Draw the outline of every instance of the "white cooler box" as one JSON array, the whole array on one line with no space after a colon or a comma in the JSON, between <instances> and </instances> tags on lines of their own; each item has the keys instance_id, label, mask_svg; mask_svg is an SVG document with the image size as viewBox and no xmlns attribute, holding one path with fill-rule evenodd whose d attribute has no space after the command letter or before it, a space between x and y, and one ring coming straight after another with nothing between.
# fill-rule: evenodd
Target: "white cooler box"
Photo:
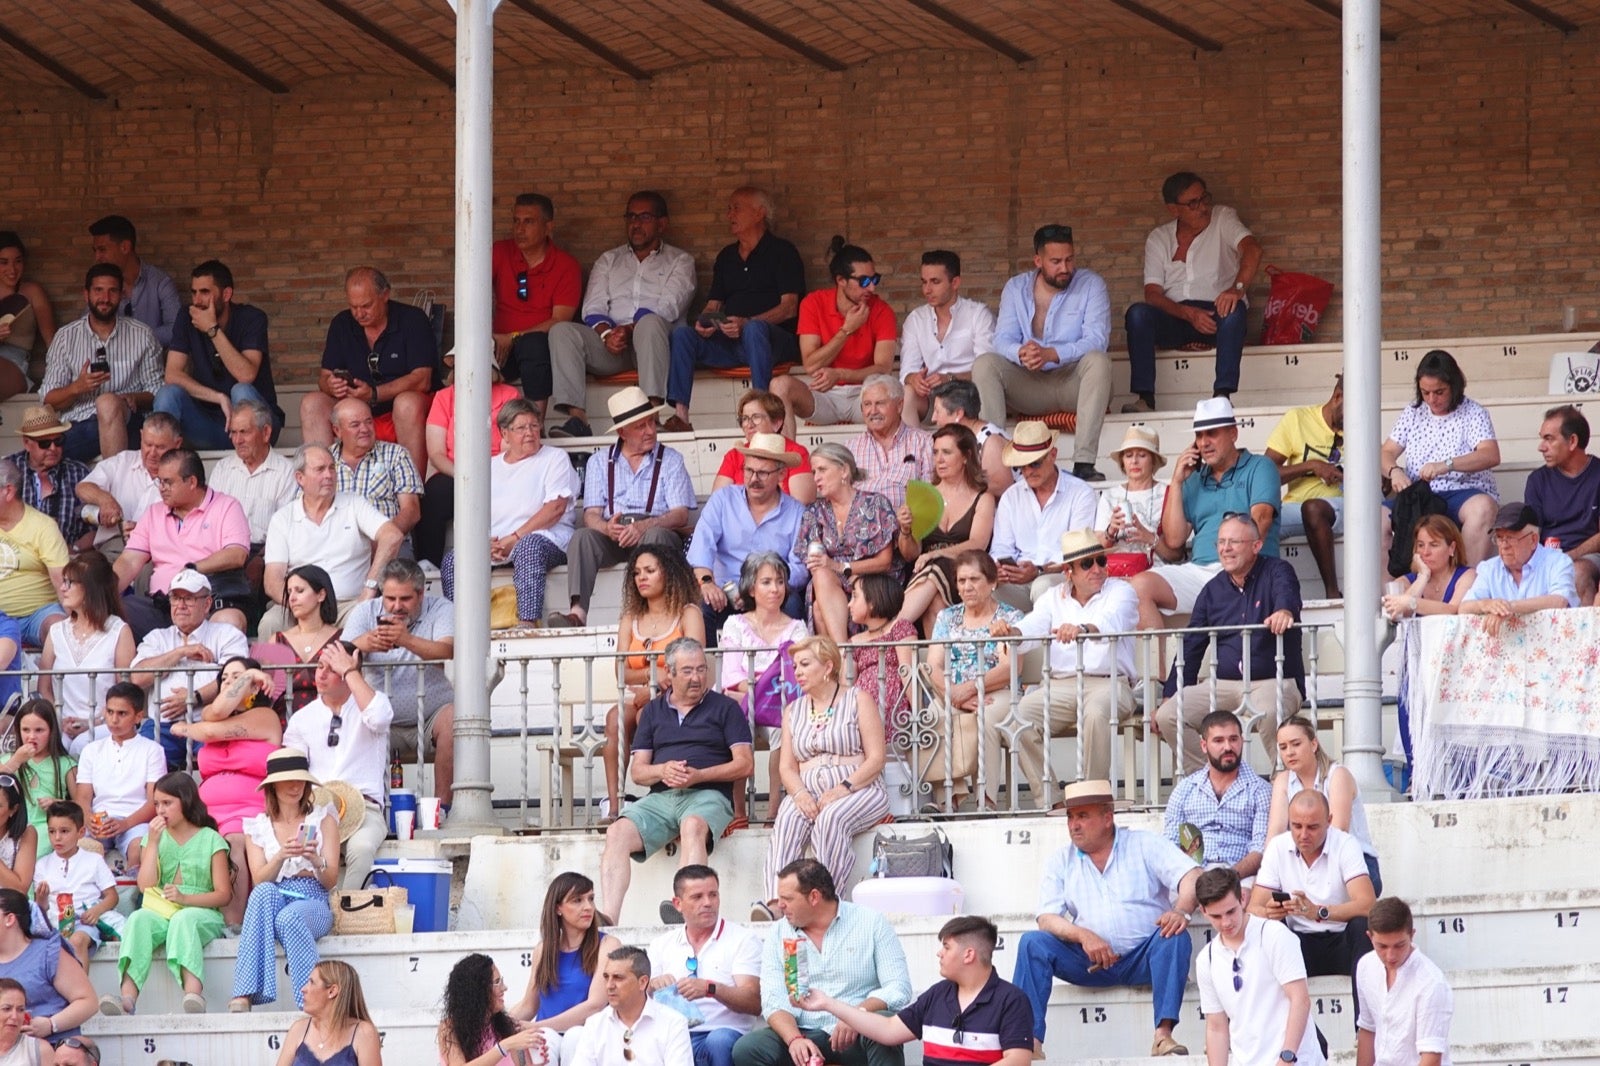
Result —
<instances>
[{"instance_id":1,"label":"white cooler box","mask_svg":"<svg viewBox=\"0 0 1600 1066\"><path fill-rule=\"evenodd\" d=\"M852 892L852 901L888 916L952 916L964 913L964 891L957 880L939 877L897 877L893 878L868 878L857 883Z\"/></svg>"}]
</instances>

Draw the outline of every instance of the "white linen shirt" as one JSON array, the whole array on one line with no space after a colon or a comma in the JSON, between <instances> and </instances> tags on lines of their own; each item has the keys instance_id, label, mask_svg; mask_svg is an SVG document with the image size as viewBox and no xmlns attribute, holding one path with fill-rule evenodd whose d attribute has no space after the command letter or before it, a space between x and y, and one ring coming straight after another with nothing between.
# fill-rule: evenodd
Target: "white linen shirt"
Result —
<instances>
[{"instance_id":1,"label":"white linen shirt","mask_svg":"<svg viewBox=\"0 0 1600 1066\"><path fill-rule=\"evenodd\" d=\"M301 565L314 564L321 566L330 577L336 597L342 602L361 596L373 556L373 544L378 532L388 520L366 499L346 493L337 493L319 525L306 514L303 496L280 508L269 521L263 559L268 564L281 563L291 570Z\"/></svg>"},{"instance_id":2,"label":"white linen shirt","mask_svg":"<svg viewBox=\"0 0 1600 1066\"><path fill-rule=\"evenodd\" d=\"M717 928L696 954L690 946L685 926L677 926L656 937L650 944L648 950L654 976L672 975L678 981L690 976L687 961L691 956L696 958L696 976L703 980L732 987L737 976L760 977L762 943L750 930L741 925L719 918ZM743 1033L749 1032L761 1019L756 1015L736 1012L715 998L708 996L693 1003L705 1021L704 1027L695 1027L703 1032L718 1028L731 1028Z\"/></svg>"},{"instance_id":3,"label":"white linen shirt","mask_svg":"<svg viewBox=\"0 0 1600 1066\"><path fill-rule=\"evenodd\" d=\"M237 499L243 508L249 525L252 544L264 544L272 515L299 495L300 489L295 479L292 459L270 449L265 459L254 471L250 471L236 453L230 453L218 461L209 478L209 485L217 491Z\"/></svg>"},{"instance_id":4,"label":"white linen shirt","mask_svg":"<svg viewBox=\"0 0 1600 1066\"><path fill-rule=\"evenodd\" d=\"M1225 1014L1229 1022L1229 1066L1278 1066L1291 1005L1283 986L1306 979L1306 969L1298 940L1282 923L1247 914L1243 940L1236 953L1215 936L1199 953L1196 963L1196 979L1203 1014ZM1297 1050L1297 1066L1321 1066L1326 1061L1317 1039L1316 1028L1308 1022ZM1235 973L1242 987L1235 991Z\"/></svg>"},{"instance_id":5,"label":"white linen shirt","mask_svg":"<svg viewBox=\"0 0 1600 1066\"><path fill-rule=\"evenodd\" d=\"M1021 480L1007 488L998 501L990 554L997 560L1008 558L1041 566L1061 558L1061 535L1072 530L1093 528L1098 502L1094 490L1081 480L1063 470L1058 470L1057 484L1051 496L1041 508L1033 489Z\"/></svg>"},{"instance_id":6,"label":"white linen shirt","mask_svg":"<svg viewBox=\"0 0 1600 1066\"><path fill-rule=\"evenodd\" d=\"M640 261L630 246L623 245L603 253L593 265L581 310L583 323L591 326L603 321L612 324L633 324L645 313L655 313L672 324L680 321L696 288L696 269L693 256L684 250L664 243Z\"/></svg>"},{"instance_id":7,"label":"white linen shirt","mask_svg":"<svg viewBox=\"0 0 1600 1066\"><path fill-rule=\"evenodd\" d=\"M1111 856L1102 872L1085 853L1070 843L1049 857L1041 882L1039 915L1063 916L1103 938L1119 956L1128 954L1153 935L1158 918L1174 904L1182 881L1196 866L1192 859L1157 833L1116 827Z\"/></svg>"},{"instance_id":8,"label":"white linen shirt","mask_svg":"<svg viewBox=\"0 0 1600 1066\"><path fill-rule=\"evenodd\" d=\"M1082 626L1090 623L1103 633L1130 632L1138 626L1138 598L1130 583L1115 577L1107 578L1102 589L1083 604L1073 596L1069 579L1049 589L1017 625L1019 631L1028 637L1049 639L1049 671L1055 675L1075 675L1079 667L1078 642L1058 642L1049 636L1063 624ZM1115 673L1130 681L1137 676L1132 637L1124 637L1111 641L1092 639L1083 642L1083 673L1093 676L1109 676Z\"/></svg>"},{"instance_id":9,"label":"white linen shirt","mask_svg":"<svg viewBox=\"0 0 1600 1066\"><path fill-rule=\"evenodd\" d=\"M624 1033L632 1034L626 1048L632 1051L631 1066L693 1066L694 1058L686 1020L675 1011L648 998L640 1016L630 1028L616 1016L615 1008L608 1006L592 1017L578 1031L576 1050L564 1066L615 1066L624 1062Z\"/></svg>"},{"instance_id":10,"label":"white linen shirt","mask_svg":"<svg viewBox=\"0 0 1600 1066\"><path fill-rule=\"evenodd\" d=\"M298 748L307 753L310 773L321 781L342 780L356 787L369 800L380 803L384 794L389 748L389 731L394 715L392 704L383 692L375 692L366 709L362 711L352 694L338 710L342 720L337 746L330 748L328 738L333 713L320 696L292 715L284 732L283 746Z\"/></svg>"},{"instance_id":11,"label":"white linen shirt","mask_svg":"<svg viewBox=\"0 0 1600 1066\"><path fill-rule=\"evenodd\" d=\"M120 744L109 735L86 746L79 760L77 781L91 787L91 810L86 815L99 810L119 819L131 814L147 802L146 787L158 781L167 773L165 752L159 743L137 734Z\"/></svg>"},{"instance_id":12,"label":"white linen shirt","mask_svg":"<svg viewBox=\"0 0 1600 1066\"><path fill-rule=\"evenodd\" d=\"M950 307L950 324L943 339L938 338L936 310L926 303L910 311L903 322L900 351L902 381L915 372L950 375L970 373L977 357L994 350L995 315L982 302L958 296Z\"/></svg>"},{"instance_id":13,"label":"white linen shirt","mask_svg":"<svg viewBox=\"0 0 1600 1066\"><path fill-rule=\"evenodd\" d=\"M1300 854L1290 831L1282 832L1267 842L1255 884L1271 890L1293 893L1298 891L1317 904L1331 907L1350 901L1347 882L1358 876L1369 877L1363 850L1355 838L1333 826L1329 826L1322 852L1308 868ZM1345 928L1347 922L1335 920L1323 922L1290 914L1286 920L1292 930L1309 933L1338 932Z\"/></svg>"},{"instance_id":14,"label":"white linen shirt","mask_svg":"<svg viewBox=\"0 0 1600 1066\"><path fill-rule=\"evenodd\" d=\"M160 501L158 479L144 467L140 451L135 447L99 461L82 481L103 490L113 498L123 513L125 522L137 523L152 504ZM99 526L94 540L97 546L120 535L122 531L116 527Z\"/></svg>"},{"instance_id":15,"label":"white linen shirt","mask_svg":"<svg viewBox=\"0 0 1600 1066\"><path fill-rule=\"evenodd\" d=\"M250 654L248 640L238 628L230 624L204 620L190 634L185 635L174 625L152 630L136 648L131 669L137 670L144 660L165 654L187 644L201 645L211 652L213 659L209 662L192 658L184 658L169 671L157 674L150 710L151 715L158 713L157 704L179 687L193 692L216 678L219 665L234 657L246 657ZM198 721L200 711L191 707L186 720Z\"/></svg>"},{"instance_id":16,"label":"white linen shirt","mask_svg":"<svg viewBox=\"0 0 1600 1066\"><path fill-rule=\"evenodd\" d=\"M1449 1033L1453 1012L1453 994L1440 968L1415 947L1396 973L1393 985L1389 985L1385 968L1376 953L1364 954L1357 964L1356 989L1360 1004L1356 1027L1374 1033L1374 1066L1416 1066L1421 1053L1440 1053L1442 1066L1451 1066Z\"/></svg>"},{"instance_id":17,"label":"white linen shirt","mask_svg":"<svg viewBox=\"0 0 1600 1066\"><path fill-rule=\"evenodd\" d=\"M1223 292L1231 289L1237 280L1240 257L1238 246L1251 232L1241 221L1234 208L1218 205L1213 208L1210 223L1191 242L1184 261L1174 261L1177 246L1177 219L1156 228L1148 235L1145 247L1144 284L1160 285L1165 295L1175 301L1213 301Z\"/></svg>"}]
</instances>

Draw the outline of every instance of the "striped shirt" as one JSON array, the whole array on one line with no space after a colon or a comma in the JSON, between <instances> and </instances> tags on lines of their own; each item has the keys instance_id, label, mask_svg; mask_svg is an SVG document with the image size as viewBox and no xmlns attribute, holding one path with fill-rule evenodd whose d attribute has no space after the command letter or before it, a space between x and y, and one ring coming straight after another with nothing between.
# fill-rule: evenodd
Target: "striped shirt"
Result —
<instances>
[{"instance_id":1,"label":"striped shirt","mask_svg":"<svg viewBox=\"0 0 1600 1066\"><path fill-rule=\"evenodd\" d=\"M1127 955L1152 935L1156 922L1177 897L1181 881L1196 865L1179 849L1156 833L1117 827L1111 854L1104 871L1099 870L1088 856L1073 844L1062 848L1049 858L1041 886L1040 915L1065 916L1104 939L1117 955Z\"/></svg>"},{"instance_id":2,"label":"striped shirt","mask_svg":"<svg viewBox=\"0 0 1600 1066\"><path fill-rule=\"evenodd\" d=\"M110 379L100 390L120 394L153 393L162 385L164 372L164 349L150 328L137 320L121 316L116 318L110 336L102 341L91 327L89 315L85 315L58 330L47 351L46 366L39 392L41 397L72 383L102 347L110 364ZM95 417L95 396L89 396L59 415L70 424Z\"/></svg>"},{"instance_id":3,"label":"striped shirt","mask_svg":"<svg viewBox=\"0 0 1600 1066\"><path fill-rule=\"evenodd\" d=\"M818 1029L831 1033L838 1022L831 1013L800 1010L790 1002L783 975L783 940L798 939L805 956L807 985L854 1006L873 996L883 1001L889 1011L899 1011L911 1002L911 983L903 949L891 924L877 911L848 902L839 902L837 915L827 931L820 950L784 918L775 923L764 944L761 969L762 1013L767 1019L780 1010L791 1014L801 1028Z\"/></svg>"},{"instance_id":4,"label":"striped shirt","mask_svg":"<svg viewBox=\"0 0 1600 1066\"><path fill-rule=\"evenodd\" d=\"M1008 1049L1033 1050L1033 1011L1024 993L992 971L982 989L964 1009L959 1002L959 986L952 980L943 980L930 987L915 1002L898 1013L899 1019L915 1037L923 1040L923 1066L956 1066L961 1063L999 1063Z\"/></svg>"},{"instance_id":5,"label":"striped shirt","mask_svg":"<svg viewBox=\"0 0 1600 1066\"><path fill-rule=\"evenodd\" d=\"M90 475L90 469L85 463L69 458L63 458L59 464L44 473L51 483L50 495L41 498L40 474L29 467L25 448L5 457L23 473L22 498L24 503L44 513L56 522L69 545L76 543L90 528L81 516L81 506L76 491L78 483Z\"/></svg>"},{"instance_id":6,"label":"striped shirt","mask_svg":"<svg viewBox=\"0 0 1600 1066\"><path fill-rule=\"evenodd\" d=\"M423 483L407 450L398 444L381 440L374 442L372 449L353 467L342 459L342 442L335 441L330 448L338 474L338 491L367 498L386 518L393 519L399 513L402 494L422 495Z\"/></svg>"},{"instance_id":7,"label":"striped shirt","mask_svg":"<svg viewBox=\"0 0 1600 1066\"><path fill-rule=\"evenodd\" d=\"M902 423L888 447L883 446L871 433L866 431L848 440L847 445L865 476L859 488L883 494L895 509L904 504L907 481L914 479L931 482L933 478L933 460L932 435L927 431Z\"/></svg>"}]
</instances>

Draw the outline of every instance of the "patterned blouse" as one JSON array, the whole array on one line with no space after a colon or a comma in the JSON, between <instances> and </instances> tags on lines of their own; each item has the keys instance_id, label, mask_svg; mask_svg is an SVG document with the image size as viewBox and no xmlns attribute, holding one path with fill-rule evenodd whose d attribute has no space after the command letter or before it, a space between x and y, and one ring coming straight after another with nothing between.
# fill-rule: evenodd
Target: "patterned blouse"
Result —
<instances>
[{"instance_id":1,"label":"patterned blouse","mask_svg":"<svg viewBox=\"0 0 1600 1066\"><path fill-rule=\"evenodd\" d=\"M876 639L852 643L845 649L854 661L856 673L854 687L859 691L868 693L877 705L885 723L886 738L892 749L895 736L908 729L910 717L909 699L905 679L898 676L900 664L896 649L877 646L887 642L900 642L917 640L917 633L913 624L906 619L896 619L882 635Z\"/></svg>"},{"instance_id":2,"label":"patterned blouse","mask_svg":"<svg viewBox=\"0 0 1600 1066\"><path fill-rule=\"evenodd\" d=\"M793 554L804 564L811 542L821 542L830 558L842 562L852 562L873 556L892 544L899 529L894 508L884 495L866 490L858 490L852 502L844 531L837 526L832 506L827 500L819 498L804 508Z\"/></svg>"},{"instance_id":3,"label":"patterned blouse","mask_svg":"<svg viewBox=\"0 0 1600 1066\"><path fill-rule=\"evenodd\" d=\"M953 643L948 646L951 684L959 684L972 681L999 665L999 644L986 638L982 644L981 660L978 643ZM957 603L940 611L936 617L932 639L936 641L947 640L975 640L989 637L988 625L978 629L968 629L965 625L965 604ZM1023 612L1011 605L997 601L993 620L1002 621L1013 627L1017 626L1023 618Z\"/></svg>"}]
</instances>

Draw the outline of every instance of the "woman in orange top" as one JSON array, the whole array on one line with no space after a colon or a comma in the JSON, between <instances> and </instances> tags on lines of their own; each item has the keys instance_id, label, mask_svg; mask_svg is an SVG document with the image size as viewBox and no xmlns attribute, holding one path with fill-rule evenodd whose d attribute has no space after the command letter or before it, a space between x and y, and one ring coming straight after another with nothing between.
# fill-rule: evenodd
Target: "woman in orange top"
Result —
<instances>
[{"instance_id":1,"label":"woman in orange top","mask_svg":"<svg viewBox=\"0 0 1600 1066\"><path fill-rule=\"evenodd\" d=\"M620 810L620 763L645 702L667 686L664 648L678 637L689 636L705 644L704 618L693 572L681 551L653 545L641 545L631 555L624 574L622 614L617 629L617 649L631 653L619 660L620 705L609 708L606 719L604 752L608 805L602 813L602 824L609 824Z\"/></svg>"}]
</instances>

